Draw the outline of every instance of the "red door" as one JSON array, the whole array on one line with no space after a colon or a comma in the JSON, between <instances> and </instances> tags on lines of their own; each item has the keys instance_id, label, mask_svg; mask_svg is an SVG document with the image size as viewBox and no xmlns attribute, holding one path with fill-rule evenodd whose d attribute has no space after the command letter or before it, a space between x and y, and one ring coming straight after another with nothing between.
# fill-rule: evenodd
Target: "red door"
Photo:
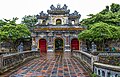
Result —
<instances>
[{"instance_id":1,"label":"red door","mask_svg":"<svg viewBox=\"0 0 120 77\"><path fill-rule=\"evenodd\" d=\"M79 42L77 38L73 39L72 38L71 45L71 50L79 50Z\"/></svg>"},{"instance_id":2,"label":"red door","mask_svg":"<svg viewBox=\"0 0 120 77\"><path fill-rule=\"evenodd\" d=\"M39 46L41 54L42 53L47 53L46 40L44 39L40 39L39 42Z\"/></svg>"}]
</instances>

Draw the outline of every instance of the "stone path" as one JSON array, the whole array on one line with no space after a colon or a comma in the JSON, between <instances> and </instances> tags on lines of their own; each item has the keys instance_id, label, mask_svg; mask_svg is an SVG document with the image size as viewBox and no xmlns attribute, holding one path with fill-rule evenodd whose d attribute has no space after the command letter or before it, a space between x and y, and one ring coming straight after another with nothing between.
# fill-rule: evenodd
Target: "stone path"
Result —
<instances>
[{"instance_id":1,"label":"stone path","mask_svg":"<svg viewBox=\"0 0 120 77\"><path fill-rule=\"evenodd\" d=\"M70 53L58 54L52 53L48 53L45 55L40 56L40 59L35 59L26 64L21 68L15 72L15 73L10 76L11 77L90 77L86 71L85 73L85 71L82 67L78 60L70 56L72 55Z\"/></svg>"}]
</instances>

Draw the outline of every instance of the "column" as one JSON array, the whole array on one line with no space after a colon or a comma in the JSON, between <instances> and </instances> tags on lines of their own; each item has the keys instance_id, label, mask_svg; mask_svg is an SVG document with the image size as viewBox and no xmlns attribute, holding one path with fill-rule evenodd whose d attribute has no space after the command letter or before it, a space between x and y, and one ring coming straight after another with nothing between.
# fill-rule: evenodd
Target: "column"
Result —
<instances>
[{"instance_id":1,"label":"column","mask_svg":"<svg viewBox=\"0 0 120 77\"><path fill-rule=\"evenodd\" d=\"M107 73L108 71L106 69L105 73L105 77L107 77Z\"/></svg>"},{"instance_id":2,"label":"column","mask_svg":"<svg viewBox=\"0 0 120 77\"><path fill-rule=\"evenodd\" d=\"M113 74L112 77L115 77L115 74Z\"/></svg>"},{"instance_id":3,"label":"column","mask_svg":"<svg viewBox=\"0 0 120 77\"><path fill-rule=\"evenodd\" d=\"M100 76L102 77L102 69L100 69Z\"/></svg>"},{"instance_id":4,"label":"column","mask_svg":"<svg viewBox=\"0 0 120 77\"><path fill-rule=\"evenodd\" d=\"M3 55L0 55L0 68L4 67L3 66Z\"/></svg>"},{"instance_id":5,"label":"column","mask_svg":"<svg viewBox=\"0 0 120 77\"><path fill-rule=\"evenodd\" d=\"M93 71L96 75L97 73L97 68L95 66Z\"/></svg>"},{"instance_id":6,"label":"column","mask_svg":"<svg viewBox=\"0 0 120 77\"><path fill-rule=\"evenodd\" d=\"M116 73L115 75L115 72L112 72L111 75L111 77L115 77Z\"/></svg>"},{"instance_id":7,"label":"column","mask_svg":"<svg viewBox=\"0 0 120 77\"><path fill-rule=\"evenodd\" d=\"M35 37L32 37L32 51L37 51L36 39Z\"/></svg>"},{"instance_id":8,"label":"column","mask_svg":"<svg viewBox=\"0 0 120 77\"><path fill-rule=\"evenodd\" d=\"M96 68L96 73L98 76L98 68Z\"/></svg>"},{"instance_id":9,"label":"column","mask_svg":"<svg viewBox=\"0 0 120 77\"><path fill-rule=\"evenodd\" d=\"M49 40L48 38L48 44L51 45L51 36L48 36Z\"/></svg>"},{"instance_id":10,"label":"column","mask_svg":"<svg viewBox=\"0 0 120 77\"><path fill-rule=\"evenodd\" d=\"M49 23L52 24L52 16L50 16L50 18Z\"/></svg>"},{"instance_id":11,"label":"column","mask_svg":"<svg viewBox=\"0 0 120 77\"><path fill-rule=\"evenodd\" d=\"M69 39L68 41L68 36L66 36L66 45L68 45Z\"/></svg>"}]
</instances>

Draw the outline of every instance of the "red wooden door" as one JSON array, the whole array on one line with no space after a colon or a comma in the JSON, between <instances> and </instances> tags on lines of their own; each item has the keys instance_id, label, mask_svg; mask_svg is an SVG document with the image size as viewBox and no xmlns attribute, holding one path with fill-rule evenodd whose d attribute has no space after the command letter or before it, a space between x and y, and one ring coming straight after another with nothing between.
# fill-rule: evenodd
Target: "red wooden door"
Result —
<instances>
[{"instance_id":1,"label":"red wooden door","mask_svg":"<svg viewBox=\"0 0 120 77\"><path fill-rule=\"evenodd\" d=\"M39 42L39 46L41 54L42 53L47 53L46 40L44 39L40 39Z\"/></svg>"},{"instance_id":2,"label":"red wooden door","mask_svg":"<svg viewBox=\"0 0 120 77\"><path fill-rule=\"evenodd\" d=\"M72 39L71 44L71 50L79 50L79 43L78 39Z\"/></svg>"}]
</instances>

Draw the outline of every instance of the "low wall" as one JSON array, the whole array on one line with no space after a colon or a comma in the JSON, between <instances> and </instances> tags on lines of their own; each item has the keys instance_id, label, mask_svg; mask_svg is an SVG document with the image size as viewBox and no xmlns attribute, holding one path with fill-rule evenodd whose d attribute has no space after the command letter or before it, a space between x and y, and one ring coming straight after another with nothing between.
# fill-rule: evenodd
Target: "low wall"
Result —
<instances>
[{"instance_id":1,"label":"low wall","mask_svg":"<svg viewBox=\"0 0 120 77\"><path fill-rule=\"evenodd\" d=\"M120 77L120 66L115 66L106 64L100 63L95 62L94 65L94 73L101 77Z\"/></svg>"},{"instance_id":2,"label":"low wall","mask_svg":"<svg viewBox=\"0 0 120 77\"><path fill-rule=\"evenodd\" d=\"M98 56L120 56L120 52L99 52Z\"/></svg>"},{"instance_id":3,"label":"low wall","mask_svg":"<svg viewBox=\"0 0 120 77\"><path fill-rule=\"evenodd\" d=\"M79 59L80 59L80 60L84 65L84 66L88 68L86 69L90 68L89 69L92 73L93 69L93 63L96 61L98 61L98 57L85 52L77 50L74 50L72 53L74 57L75 57Z\"/></svg>"},{"instance_id":4,"label":"low wall","mask_svg":"<svg viewBox=\"0 0 120 77\"><path fill-rule=\"evenodd\" d=\"M26 61L31 60L36 57L39 57L40 55L41 54L37 51L25 51L27 52L22 52L16 53L5 55L0 55L0 73L3 73L13 68L14 68L22 63Z\"/></svg>"},{"instance_id":5,"label":"low wall","mask_svg":"<svg viewBox=\"0 0 120 77\"><path fill-rule=\"evenodd\" d=\"M83 66L87 69L91 68L90 69L91 71L89 72L93 73L92 72L96 74L97 76L104 77L120 77L120 66L117 66L108 64L100 63L99 59L100 59L101 56L106 56L104 57L109 56L120 56L120 53L118 52L104 52L98 53L98 51L96 56L95 56L92 54L81 51L75 51L75 50L71 53L73 53L73 56L79 59L80 59L80 60L83 64Z\"/></svg>"},{"instance_id":6,"label":"low wall","mask_svg":"<svg viewBox=\"0 0 120 77\"><path fill-rule=\"evenodd\" d=\"M97 56L99 57L99 61L94 63L94 73L95 73L101 77L120 77L120 52L98 52L98 55Z\"/></svg>"}]
</instances>

